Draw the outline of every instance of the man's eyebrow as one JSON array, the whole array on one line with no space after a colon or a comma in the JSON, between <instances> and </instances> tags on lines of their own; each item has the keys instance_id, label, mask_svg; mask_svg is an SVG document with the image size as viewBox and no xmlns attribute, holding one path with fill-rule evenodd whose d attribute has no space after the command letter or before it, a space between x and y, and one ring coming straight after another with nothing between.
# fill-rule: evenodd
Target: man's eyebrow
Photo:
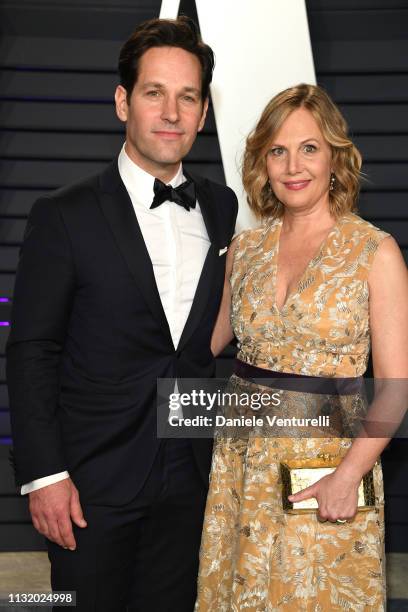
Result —
<instances>
[{"instance_id":1,"label":"man's eyebrow","mask_svg":"<svg viewBox=\"0 0 408 612\"><path fill-rule=\"evenodd\" d=\"M196 93L194 94L200 95L201 93L199 89L191 86L187 86L182 89L186 92L187 92Z\"/></svg>"},{"instance_id":2,"label":"man's eyebrow","mask_svg":"<svg viewBox=\"0 0 408 612\"><path fill-rule=\"evenodd\" d=\"M142 86L143 89L153 88L158 89L165 89L165 85L162 83L151 81L150 82L144 83ZM183 93L184 92L193 93L199 96L201 93L199 89L195 87L191 86L186 86L182 88Z\"/></svg>"},{"instance_id":3,"label":"man's eyebrow","mask_svg":"<svg viewBox=\"0 0 408 612\"><path fill-rule=\"evenodd\" d=\"M159 89L163 89L163 87L164 87L162 83L154 82L147 82L148 83L144 83L142 86L144 89L152 87Z\"/></svg>"}]
</instances>

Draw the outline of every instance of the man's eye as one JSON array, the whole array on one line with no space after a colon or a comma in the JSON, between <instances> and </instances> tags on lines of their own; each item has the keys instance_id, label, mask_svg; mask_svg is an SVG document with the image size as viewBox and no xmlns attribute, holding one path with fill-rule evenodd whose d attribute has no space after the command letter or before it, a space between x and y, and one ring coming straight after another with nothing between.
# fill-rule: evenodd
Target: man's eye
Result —
<instances>
[{"instance_id":1,"label":"man's eye","mask_svg":"<svg viewBox=\"0 0 408 612\"><path fill-rule=\"evenodd\" d=\"M149 97L157 97L159 94L160 93L156 90L150 90L146 92Z\"/></svg>"},{"instance_id":2,"label":"man's eye","mask_svg":"<svg viewBox=\"0 0 408 612\"><path fill-rule=\"evenodd\" d=\"M317 150L316 146L312 144L306 144L304 147L304 151L307 153L312 153Z\"/></svg>"},{"instance_id":3,"label":"man's eye","mask_svg":"<svg viewBox=\"0 0 408 612\"><path fill-rule=\"evenodd\" d=\"M184 98L185 101L190 102L195 102L195 98L194 97L189 95L185 95Z\"/></svg>"}]
</instances>

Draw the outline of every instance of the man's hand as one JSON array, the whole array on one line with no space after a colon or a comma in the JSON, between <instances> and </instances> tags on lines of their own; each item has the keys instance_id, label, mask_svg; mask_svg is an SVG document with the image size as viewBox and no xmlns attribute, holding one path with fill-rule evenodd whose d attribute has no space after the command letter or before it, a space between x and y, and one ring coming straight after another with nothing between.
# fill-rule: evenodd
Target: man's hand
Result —
<instances>
[{"instance_id":1,"label":"man's hand","mask_svg":"<svg viewBox=\"0 0 408 612\"><path fill-rule=\"evenodd\" d=\"M73 534L72 521L79 527L83 528L88 525L84 519L80 503L78 491L70 478L66 479L39 489L29 493L29 508L34 526L38 532L45 536L50 540L69 550L75 550L76 546L76 542Z\"/></svg>"}]
</instances>

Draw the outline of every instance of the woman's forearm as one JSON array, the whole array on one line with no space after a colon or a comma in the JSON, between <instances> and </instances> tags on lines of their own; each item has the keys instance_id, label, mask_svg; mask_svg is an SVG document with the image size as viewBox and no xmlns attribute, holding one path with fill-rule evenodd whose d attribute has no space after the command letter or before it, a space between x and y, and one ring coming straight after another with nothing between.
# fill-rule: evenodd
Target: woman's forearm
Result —
<instances>
[{"instance_id":1,"label":"woman's forearm","mask_svg":"<svg viewBox=\"0 0 408 612\"><path fill-rule=\"evenodd\" d=\"M352 480L359 483L362 478L374 465L384 449L389 443L392 438L376 438L360 437L355 439L352 445L344 457L341 463L336 470L337 474L342 475L348 480Z\"/></svg>"},{"instance_id":2,"label":"woman's forearm","mask_svg":"<svg viewBox=\"0 0 408 612\"><path fill-rule=\"evenodd\" d=\"M344 457L342 462L338 469L342 473L359 480L370 470L399 427L405 415L408 402L408 381L404 379L379 379L375 378L375 395L363 420L361 431Z\"/></svg>"}]
</instances>

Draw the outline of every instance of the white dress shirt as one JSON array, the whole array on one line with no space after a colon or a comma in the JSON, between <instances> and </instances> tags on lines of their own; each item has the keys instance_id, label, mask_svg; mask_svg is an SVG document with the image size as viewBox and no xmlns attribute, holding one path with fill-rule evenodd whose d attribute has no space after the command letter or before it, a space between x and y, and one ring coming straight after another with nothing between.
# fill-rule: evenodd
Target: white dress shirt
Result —
<instances>
[{"instance_id":1,"label":"white dress shirt","mask_svg":"<svg viewBox=\"0 0 408 612\"><path fill-rule=\"evenodd\" d=\"M174 347L176 349L191 308L198 282L209 247L210 243L198 202L188 211L174 202L166 201L152 211L150 208L154 195L153 187L154 177L143 170L132 161L127 155L124 144L118 158L119 174L129 194L152 264L157 287L169 326ZM69 477L69 473L64 471L59 473L37 479L21 487L21 495L26 494ZM175 188L185 180L181 163L179 169L169 184Z\"/></svg>"}]
</instances>

